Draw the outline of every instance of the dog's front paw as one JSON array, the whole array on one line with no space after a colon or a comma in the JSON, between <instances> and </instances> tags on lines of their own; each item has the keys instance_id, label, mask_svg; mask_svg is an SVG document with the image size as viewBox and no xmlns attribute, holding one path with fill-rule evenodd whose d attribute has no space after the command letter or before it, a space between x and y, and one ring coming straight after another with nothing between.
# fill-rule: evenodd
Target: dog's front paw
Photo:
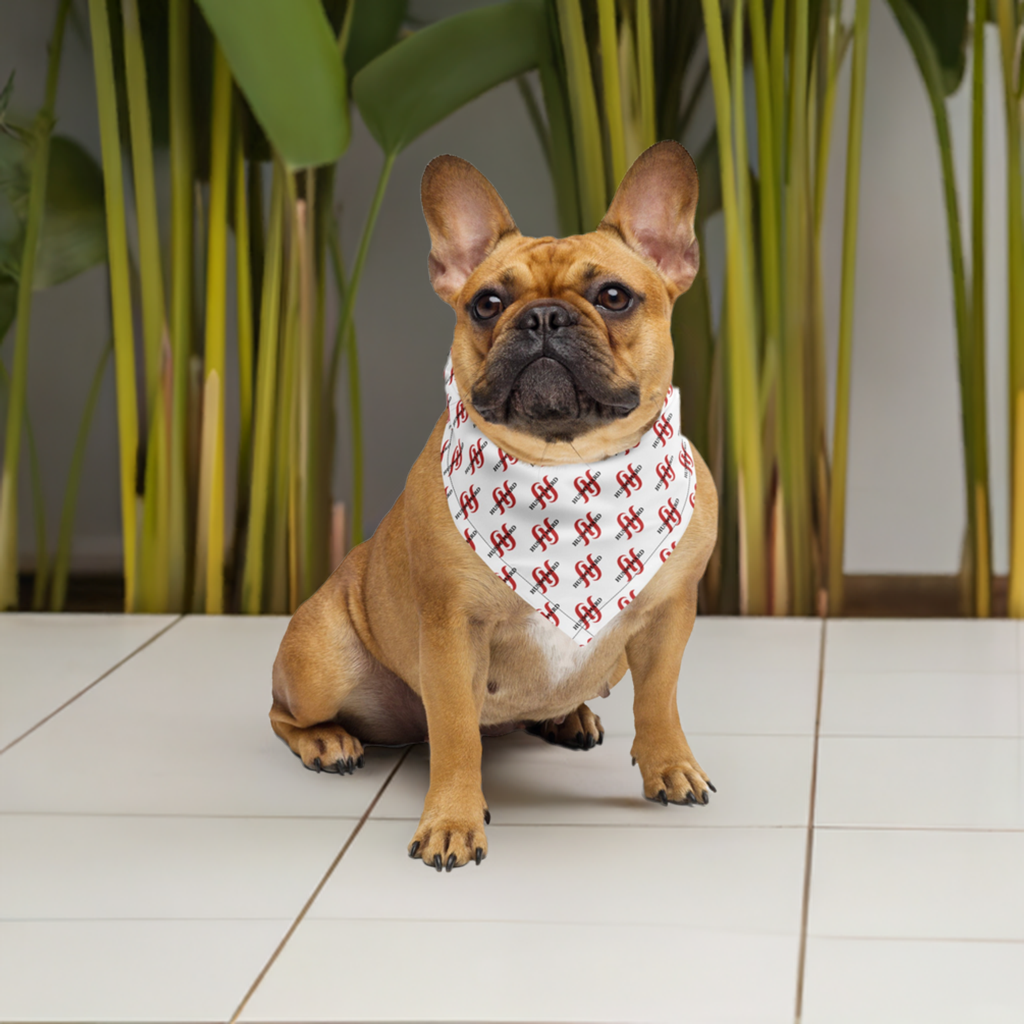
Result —
<instances>
[{"instance_id":1,"label":"dog's front paw","mask_svg":"<svg viewBox=\"0 0 1024 1024\"><path fill-rule=\"evenodd\" d=\"M425 809L416 833L408 848L410 858L419 858L428 866L435 868L438 872L463 866L472 861L479 865L487 854L487 841L483 826L491 820L485 805L478 810L464 810L450 811Z\"/></svg>"},{"instance_id":2,"label":"dog's front paw","mask_svg":"<svg viewBox=\"0 0 1024 1024\"><path fill-rule=\"evenodd\" d=\"M715 789L688 747L661 755L639 751L634 746L633 763L639 765L643 778L645 799L666 805L670 803L685 805L699 804L706 805Z\"/></svg>"},{"instance_id":3,"label":"dog's front paw","mask_svg":"<svg viewBox=\"0 0 1024 1024\"><path fill-rule=\"evenodd\" d=\"M604 734L600 719L586 704L582 704L573 712L561 719L551 719L526 725L526 732L539 736L549 743L563 746L576 750L589 750L603 742Z\"/></svg>"}]
</instances>

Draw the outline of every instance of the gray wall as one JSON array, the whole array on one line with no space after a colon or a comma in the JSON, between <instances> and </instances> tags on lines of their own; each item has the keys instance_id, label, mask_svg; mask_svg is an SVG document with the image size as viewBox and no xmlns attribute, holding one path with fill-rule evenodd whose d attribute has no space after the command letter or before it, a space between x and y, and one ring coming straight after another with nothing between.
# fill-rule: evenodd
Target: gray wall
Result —
<instances>
[{"instance_id":1,"label":"gray wall","mask_svg":"<svg viewBox=\"0 0 1024 1024\"><path fill-rule=\"evenodd\" d=\"M957 566L964 522L962 471L952 306L940 180L932 122L916 68L885 3L874 2L868 77L855 349L846 571L949 572ZM450 343L453 315L429 288L425 267L429 243L418 204L418 179L428 159L446 151L468 158L493 180L526 234L555 232L554 202L543 161L515 88L506 85L472 104L408 148L396 165L366 269L356 319L362 362L367 464L366 524L372 528L393 502L442 405L441 368ZM91 370L108 334L105 273L94 271L37 297L33 310L30 406L43 464L52 536L75 431ZM989 47L989 255L990 393L996 568L1006 566L1005 282L998 273L1005 263L1005 209L996 45ZM108 374L89 448L76 537L75 564L81 568L116 568L119 556L116 431L112 382ZM52 3L5 0L0 15L0 77L17 67L16 108L31 112L41 98ZM59 128L99 153L86 32L69 35L58 105ZM379 151L359 123L339 174L345 244L351 259L380 164ZM837 313L845 135L840 128L835 137L825 233L828 328L833 350ZM962 192L966 201L970 106L964 89L951 103ZM413 4L414 14L431 16L470 4L433 1ZM23 500L22 551L30 566L33 541L27 500ZM347 437L343 430L336 472L343 498L348 474ZM721 248L711 243L706 266L717 277ZM845 121L846 85L837 105L837 125ZM2 356L10 360L10 339Z\"/></svg>"}]
</instances>

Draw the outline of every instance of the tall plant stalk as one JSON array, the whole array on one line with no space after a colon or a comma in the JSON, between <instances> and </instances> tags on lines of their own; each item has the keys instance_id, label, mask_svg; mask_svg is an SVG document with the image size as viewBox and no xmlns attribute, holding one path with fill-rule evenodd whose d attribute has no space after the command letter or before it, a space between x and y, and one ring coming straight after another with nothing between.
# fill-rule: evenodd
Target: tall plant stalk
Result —
<instances>
[{"instance_id":1,"label":"tall plant stalk","mask_svg":"<svg viewBox=\"0 0 1024 1024\"><path fill-rule=\"evenodd\" d=\"M0 610L18 606L18 585L17 496L22 424L25 419L32 292L36 256L44 213L49 165L49 154L65 26L70 7L70 0L59 0L49 51L44 101L36 116L32 132L32 165L27 217L17 296L16 316L17 320L9 395L3 468L0 474Z\"/></svg>"}]
</instances>

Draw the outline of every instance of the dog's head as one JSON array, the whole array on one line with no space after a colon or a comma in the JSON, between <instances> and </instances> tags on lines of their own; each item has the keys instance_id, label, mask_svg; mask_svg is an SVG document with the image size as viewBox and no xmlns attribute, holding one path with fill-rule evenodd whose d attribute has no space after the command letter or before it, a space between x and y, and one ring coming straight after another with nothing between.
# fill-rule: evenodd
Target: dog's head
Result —
<instances>
[{"instance_id":1,"label":"dog's head","mask_svg":"<svg viewBox=\"0 0 1024 1024\"><path fill-rule=\"evenodd\" d=\"M671 382L673 354L670 325L673 301L691 285L700 264L694 226L699 183L693 161L680 144L664 141L644 152L628 171L597 231L564 239L523 237L493 186L470 163L453 156L439 156L428 165L422 180L422 203L432 242L428 268L434 289L457 313L452 362L459 388L473 422L502 449L533 464L593 461L629 448L656 418Z\"/></svg>"}]
</instances>

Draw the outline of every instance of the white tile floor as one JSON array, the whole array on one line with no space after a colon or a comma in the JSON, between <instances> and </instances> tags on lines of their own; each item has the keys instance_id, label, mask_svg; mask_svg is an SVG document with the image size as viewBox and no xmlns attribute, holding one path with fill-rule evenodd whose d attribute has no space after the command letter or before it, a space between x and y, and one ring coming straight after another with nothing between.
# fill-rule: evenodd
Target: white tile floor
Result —
<instances>
[{"instance_id":1,"label":"white tile floor","mask_svg":"<svg viewBox=\"0 0 1024 1024\"><path fill-rule=\"evenodd\" d=\"M708 807L663 807L645 802L628 756L631 734L629 678L597 707L608 732L604 745L584 754L565 751L521 734L485 742L484 783L493 818L486 864L439 876L405 857L427 784L427 751L370 750L366 767L353 778L305 773L268 729L269 668L285 625L284 619L145 618L0 615L0 1021L630 1021L844 1024L1022 1024L1024 1018L1024 635L1017 623L699 619L684 664L679 701L692 745L720 791Z\"/></svg>"}]
</instances>

